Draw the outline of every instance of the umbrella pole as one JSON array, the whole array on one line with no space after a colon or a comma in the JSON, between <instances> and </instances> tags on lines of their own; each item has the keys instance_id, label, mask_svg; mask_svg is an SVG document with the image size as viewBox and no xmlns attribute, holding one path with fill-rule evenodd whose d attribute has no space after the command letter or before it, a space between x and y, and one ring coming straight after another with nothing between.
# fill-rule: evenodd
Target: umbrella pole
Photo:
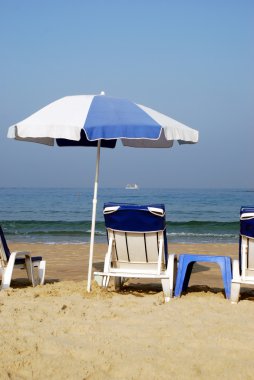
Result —
<instances>
[{"instance_id":1,"label":"umbrella pole","mask_svg":"<svg viewBox=\"0 0 254 380\"><path fill-rule=\"evenodd\" d=\"M92 212L91 236L90 241L89 263L88 270L88 272L87 292L91 292L92 265L93 261L94 245L95 229L96 216L97 200L98 185L99 171L100 155L100 151L101 141L99 140L98 139L97 152L96 169L94 187L93 205Z\"/></svg>"}]
</instances>

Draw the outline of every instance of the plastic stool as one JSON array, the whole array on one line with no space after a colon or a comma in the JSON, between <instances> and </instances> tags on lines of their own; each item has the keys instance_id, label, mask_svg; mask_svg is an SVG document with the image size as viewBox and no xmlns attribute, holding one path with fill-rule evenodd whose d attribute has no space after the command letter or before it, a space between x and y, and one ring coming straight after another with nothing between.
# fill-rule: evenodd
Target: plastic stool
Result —
<instances>
[{"instance_id":1,"label":"plastic stool","mask_svg":"<svg viewBox=\"0 0 254 380\"><path fill-rule=\"evenodd\" d=\"M232 275L231 268L231 258L226 256L197 255L193 254L181 254L179 257L179 262L178 266L176 283L175 292L175 297L180 297L182 292L186 290L188 286L189 281L193 266L195 262L210 262L217 263L220 267L222 275L225 291L226 298L230 300L231 284Z\"/></svg>"}]
</instances>

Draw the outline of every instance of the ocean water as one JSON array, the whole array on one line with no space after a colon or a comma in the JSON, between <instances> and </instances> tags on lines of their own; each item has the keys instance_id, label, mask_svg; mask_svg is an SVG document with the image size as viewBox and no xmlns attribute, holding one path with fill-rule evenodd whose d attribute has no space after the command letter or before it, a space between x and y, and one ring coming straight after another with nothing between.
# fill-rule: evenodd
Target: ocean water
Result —
<instances>
[{"instance_id":1,"label":"ocean water","mask_svg":"<svg viewBox=\"0 0 254 380\"><path fill-rule=\"evenodd\" d=\"M237 242L239 233L239 213L240 207L254 205L254 190L220 189L203 190L199 189L143 189L135 190L100 188L98 194L96 234L95 242L106 242L106 235L102 212L104 202L110 201L141 204L152 203L164 203L166 208L167 232L169 242L190 243L220 243ZM7 237L10 241L41 242L50 244L57 243L88 243L90 236L93 189L71 188L37 188L33 189L21 188L0 188L0 222L3 227Z\"/></svg>"}]
</instances>

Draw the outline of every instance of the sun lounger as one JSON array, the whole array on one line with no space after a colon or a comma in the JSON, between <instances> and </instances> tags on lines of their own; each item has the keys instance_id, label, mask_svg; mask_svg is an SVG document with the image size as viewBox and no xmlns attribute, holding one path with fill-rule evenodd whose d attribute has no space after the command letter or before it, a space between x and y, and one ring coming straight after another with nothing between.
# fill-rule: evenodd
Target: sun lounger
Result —
<instances>
[{"instance_id":1,"label":"sun lounger","mask_svg":"<svg viewBox=\"0 0 254 380\"><path fill-rule=\"evenodd\" d=\"M1 289L6 289L10 287L11 280L14 267L22 269L26 269L27 274L29 279L33 286L40 285L44 284L46 263L40 256L36 257L31 256L30 252L10 252L1 225L0 228L0 272L2 276ZM36 276L34 269L36 266L38 269Z\"/></svg>"},{"instance_id":2,"label":"sun lounger","mask_svg":"<svg viewBox=\"0 0 254 380\"><path fill-rule=\"evenodd\" d=\"M233 277L231 287L231 301L234 303L238 302L239 298L241 284L244 284L246 286L250 285L254 285L254 207L242 207L240 211L240 228L239 251L239 260L233 260Z\"/></svg>"},{"instance_id":3,"label":"sun lounger","mask_svg":"<svg viewBox=\"0 0 254 380\"><path fill-rule=\"evenodd\" d=\"M139 278L160 279L165 297L166 303L173 295L174 275L176 267L176 260L174 254L168 255L167 250L165 211L164 205L147 205L143 206L128 204L108 203L104 205L104 215L108 238L108 250L105 257L104 268L103 272L94 272L95 280L102 286L107 287L111 276L115 278L115 285L117 289L121 288L125 278Z\"/></svg>"}]
</instances>

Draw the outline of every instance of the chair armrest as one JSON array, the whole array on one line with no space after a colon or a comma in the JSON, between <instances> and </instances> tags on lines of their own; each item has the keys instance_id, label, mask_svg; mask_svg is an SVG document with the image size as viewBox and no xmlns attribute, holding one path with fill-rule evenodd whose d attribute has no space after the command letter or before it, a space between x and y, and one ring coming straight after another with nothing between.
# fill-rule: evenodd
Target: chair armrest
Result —
<instances>
[{"instance_id":1,"label":"chair armrest","mask_svg":"<svg viewBox=\"0 0 254 380\"><path fill-rule=\"evenodd\" d=\"M27 256L31 257L31 253L30 252L22 251L13 251L15 252L11 252L11 256L18 257L23 257Z\"/></svg>"},{"instance_id":2,"label":"chair armrest","mask_svg":"<svg viewBox=\"0 0 254 380\"><path fill-rule=\"evenodd\" d=\"M30 252L20 251L13 251L15 252L11 252L8 262L7 266L9 266L13 267L15 265L15 261L17 257L21 257L29 260L31 264L31 261L32 263L31 256Z\"/></svg>"}]
</instances>

